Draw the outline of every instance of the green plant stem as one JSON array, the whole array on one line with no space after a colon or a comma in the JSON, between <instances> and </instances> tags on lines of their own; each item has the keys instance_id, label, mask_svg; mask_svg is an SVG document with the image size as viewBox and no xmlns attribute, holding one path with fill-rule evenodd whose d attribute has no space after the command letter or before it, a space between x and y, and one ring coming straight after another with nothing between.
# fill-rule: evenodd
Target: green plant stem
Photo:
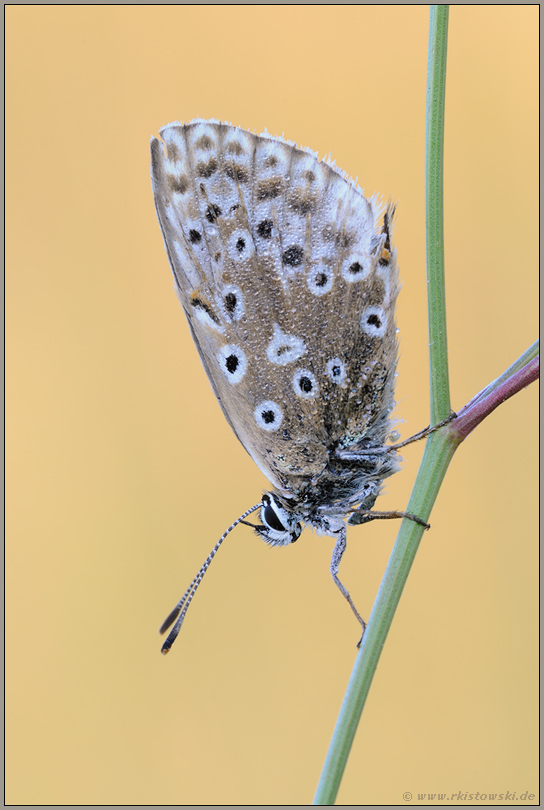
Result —
<instances>
[{"instance_id":1,"label":"green plant stem","mask_svg":"<svg viewBox=\"0 0 544 810\"><path fill-rule=\"evenodd\" d=\"M443 149L445 82L448 6L431 6L429 49L426 139L426 224L431 393L431 424L438 424L451 414L448 373L444 272L443 213ZM334 805L355 734L385 641L419 546L424 529L412 520L404 519L386 569L352 673L334 732L313 803L317 805ZM428 437L420 466L407 511L427 521L450 462L457 448L470 432L500 404L536 379L539 373L538 342L532 346L496 380L488 385L459 412L458 418Z\"/></svg>"},{"instance_id":2,"label":"green plant stem","mask_svg":"<svg viewBox=\"0 0 544 810\"><path fill-rule=\"evenodd\" d=\"M386 569L350 679L313 803L317 805L334 805L349 753L374 675L380 655L420 542L424 528L413 521L404 519ZM431 435L426 445L415 486L407 509L427 521L450 461L457 446L444 439L441 432Z\"/></svg>"},{"instance_id":3,"label":"green plant stem","mask_svg":"<svg viewBox=\"0 0 544 810\"><path fill-rule=\"evenodd\" d=\"M446 419L451 412L449 384L447 345L444 260L443 172L446 66L449 6L445 5L432 5L430 11L426 121L425 160L426 255L427 259L429 342L431 389L431 426Z\"/></svg>"},{"instance_id":4,"label":"green plant stem","mask_svg":"<svg viewBox=\"0 0 544 810\"><path fill-rule=\"evenodd\" d=\"M422 526L410 520L404 519L388 563L350 679L327 756L314 801L315 805L333 805L335 800L348 756L366 700L378 661L424 531ZM429 437L407 510L427 521L450 462L457 448L470 432L500 404L538 378L539 358L533 356L534 345L522 355L499 379L485 388L485 396L477 396L459 411L459 416L444 428Z\"/></svg>"},{"instance_id":5,"label":"green plant stem","mask_svg":"<svg viewBox=\"0 0 544 810\"><path fill-rule=\"evenodd\" d=\"M431 6L429 42L426 133L426 231L431 383L431 424L436 424L451 414L449 390L446 325L444 269L443 212L443 148L448 6ZM354 668L325 762L314 800L314 805L330 805L334 804L358 724L386 637L420 541L423 529L412 521L403 520L397 539L384 576ZM428 440L407 511L427 520L448 465L457 445L435 433Z\"/></svg>"}]
</instances>

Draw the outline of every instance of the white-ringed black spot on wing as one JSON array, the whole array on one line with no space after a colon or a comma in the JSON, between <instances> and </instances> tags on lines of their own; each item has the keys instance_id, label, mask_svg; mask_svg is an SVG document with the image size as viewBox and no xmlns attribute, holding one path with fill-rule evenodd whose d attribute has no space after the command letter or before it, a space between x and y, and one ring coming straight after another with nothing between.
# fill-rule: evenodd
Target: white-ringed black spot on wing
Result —
<instances>
[{"instance_id":1,"label":"white-ringed black spot on wing","mask_svg":"<svg viewBox=\"0 0 544 810\"><path fill-rule=\"evenodd\" d=\"M269 361L276 365L284 365L297 360L305 353L306 347L303 340L295 336L284 333L277 324L274 324L274 333L267 347L266 355Z\"/></svg>"},{"instance_id":2,"label":"white-ringed black spot on wing","mask_svg":"<svg viewBox=\"0 0 544 810\"><path fill-rule=\"evenodd\" d=\"M383 308L374 306L365 307L360 319L361 329L367 334L372 337L383 337L386 331L387 325L387 316Z\"/></svg>"},{"instance_id":3,"label":"white-ringed black spot on wing","mask_svg":"<svg viewBox=\"0 0 544 810\"><path fill-rule=\"evenodd\" d=\"M282 255L282 261L285 266L292 267L297 267L301 265L303 261L304 256L304 252L302 247L294 245L295 246L291 246L284 251Z\"/></svg>"},{"instance_id":4,"label":"white-ringed black spot on wing","mask_svg":"<svg viewBox=\"0 0 544 810\"><path fill-rule=\"evenodd\" d=\"M235 384L241 381L245 374L247 369L247 359L245 354L241 348L233 344L230 344L223 347L217 355L217 359L223 372L231 384Z\"/></svg>"},{"instance_id":5,"label":"white-ringed black spot on wing","mask_svg":"<svg viewBox=\"0 0 544 810\"><path fill-rule=\"evenodd\" d=\"M369 272L369 266L368 259L361 254L353 254L344 261L342 267L342 277L347 281L351 283L359 281L366 277Z\"/></svg>"},{"instance_id":6,"label":"white-ringed black spot on wing","mask_svg":"<svg viewBox=\"0 0 544 810\"><path fill-rule=\"evenodd\" d=\"M313 267L308 274L307 279L307 284L310 291L315 295L320 296L328 292L332 289L334 279L334 275L331 268L321 263L317 267Z\"/></svg>"},{"instance_id":7,"label":"white-ringed black spot on wing","mask_svg":"<svg viewBox=\"0 0 544 810\"><path fill-rule=\"evenodd\" d=\"M222 212L219 206L213 203L208 206L205 216L207 220L212 224L217 220L219 216L221 216Z\"/></svg>"},{"instance_id":8,"label":"white-ringed black spot on wing","mask_svg":"<svg viewBox=\"0 0 544 810\"><path fill-rule=\"evenodd\" d=\"M318 385L314 375L312 372L306 369L298 369L293 376L293 389L296 395L305 399L312 399L318 394Z\"/></svg>"},{"instance_id":9,"label":"white-ringed black spot on wing","mask_svg":"<svg viewBox=\"0 0 544 810\"><path fill-rule=\"evenodd\" d=\"M234 285L228 285L222 290L220 295L216 299L222 314L227 321L234 322L238 321L244 315L245 309L244 297L240 288Z\"/></svg>"},{"instance_id":10,"label":"white-ringed black spot on wing","mask_svg":"<svg viewBox=\"0 0 544 810\"><path fill-rule=\"evenodd\" d=\"M283 414L281 409L278 404L270 400L267 400L262 402L255 408L254 413L256 424L264 430L270 432L278 430L283 419Z\"/></svg>"},{"instance_id":11,"label":"white-ringed black spot on wing","mask_svg":"<svg viewBox=\"0 0 544 810\"><path fill-rule=\"evenodd\" d=\"M266 219L262 221L257 225L257 231L258 235L262 237L267 239L271 237L272 232L273 224L272 220Z\"/></svg>"},{"instance_id":12,"label":"white-ringed black spot on wing","mask_svg":"<svg viewBox=\"0 0 544 810\"><path fill-rule=\"evenodd\" d=\"M336 384L342 385L345 381L346 377L346 371L345 364L338 358L333 358L327 362L327 373L330 379Z\"/></svg>"},{"instance_id":13,"label":"white-ringed black spot on wing","mask_svg":"<svg viewBox=\"0 0 544 810\"><path fill-rule=\"evenodd\" d=\"M189 232L189 241L191 244L195 244L201 241L202 237L202 235L198 230L194 229L190 229Z\"/></svg>"},{"instance_id":14,"label":"white-ringed black spot on wing","mask_svg":"<svg viewBox=\"0 0 544 810\"><path fill-rule=\"evenodd\" d=\"M244 260L250 258L254 253L254 247L252 237L248 231L241 229L237 229L228 237L228 251L231 258L234 261Z\"/></svg>"}]
</instances>

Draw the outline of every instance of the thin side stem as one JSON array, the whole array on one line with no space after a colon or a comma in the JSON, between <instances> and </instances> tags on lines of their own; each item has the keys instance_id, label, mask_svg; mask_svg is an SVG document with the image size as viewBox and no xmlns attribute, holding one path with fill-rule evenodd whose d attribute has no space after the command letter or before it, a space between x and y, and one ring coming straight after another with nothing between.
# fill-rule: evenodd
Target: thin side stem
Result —
<instances>
[{"instance_id":1,"label":"thin side stem","mask_svg":"<svg viewBox=\"0 0 544 810\"><path fill-rule=\"evenodd\" d=\"M539 378L539 356L537 356L520 369L505 378L506 372L498 379L503 381L496 385L497 380L485 389L485 396L479 396L458 412L457 419L448 424L444 431L454 441L459 444L488 416L501 404Z\"/></svg>"},{"instance_id":2,"label":"thin side stem","mask_svg":"<svg viewBox=\"0 0 544 810\"><path fill-rule=\"evenodd\" d=\"M488 396L491 392L504 383L511 377L526 366L530 361L539 356L539 340L537 340L507 369L496 379L476 395L465 407L465 410L473 406L481 399Z\"/></svg>"}]
</instances>

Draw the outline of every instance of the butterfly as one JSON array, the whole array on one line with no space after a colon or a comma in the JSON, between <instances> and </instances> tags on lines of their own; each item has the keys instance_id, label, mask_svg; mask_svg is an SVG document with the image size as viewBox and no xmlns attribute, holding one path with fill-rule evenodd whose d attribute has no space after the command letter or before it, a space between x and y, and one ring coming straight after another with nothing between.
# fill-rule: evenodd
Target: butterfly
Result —
<instances>
[{"instance_id":1,"label":"butterfly","mask_svg":"<svg viewBox=\"0 0 544 810\"><path fill-rule=\"evenodd\" d=\"M376 517L415 517L401 513L371 512L385 479L399 469L395 449L386 443L391 431L398 344L394 310L399 288L396 255L391 236L394 207L369 197L332 161L282 138L256 134L212 119L166 125L151 142L151 179L156 210L177 293L211 386L235 435L270 482L270 490L225 531L179 603L161 627L162 633L175 624L161 650L167 653L178 634L197 587L226 535L252 512L260 510L260 524L252 525L259 537L273 547L295 543L305 525L335 540L331 564L331 577L349 603L364 632L365 624L337 573L346 545L346 524L362 524Z\"/></svg>"}]
</instances>

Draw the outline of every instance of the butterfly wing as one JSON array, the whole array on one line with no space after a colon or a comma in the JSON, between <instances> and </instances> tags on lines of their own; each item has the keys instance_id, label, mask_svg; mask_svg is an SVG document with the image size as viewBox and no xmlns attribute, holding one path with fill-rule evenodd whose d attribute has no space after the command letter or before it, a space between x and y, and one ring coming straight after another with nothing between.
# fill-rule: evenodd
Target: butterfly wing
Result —
<instances>
[{"instance_id":1,"label":"butterfly wing","mask_svg":"<svg viewBox=\"0 0 544 810\"><path fill-rule=\"evenodd\" d=\"M398 285L394 251L390 243L390 212L380 229L380 207L375 199L369 199L336 168L288 142L212 121L198 121L187 125L173 124L161 130L162 141L151 139L152 181L156 209L179 296L205 368L217 398L235 434L270 481L284 493L294 492L300 483L320 476L336 448L353 447L370 438L375 445L384 442L392 399L397 347L394 308Z\"/></svg>"}]
</instances>

